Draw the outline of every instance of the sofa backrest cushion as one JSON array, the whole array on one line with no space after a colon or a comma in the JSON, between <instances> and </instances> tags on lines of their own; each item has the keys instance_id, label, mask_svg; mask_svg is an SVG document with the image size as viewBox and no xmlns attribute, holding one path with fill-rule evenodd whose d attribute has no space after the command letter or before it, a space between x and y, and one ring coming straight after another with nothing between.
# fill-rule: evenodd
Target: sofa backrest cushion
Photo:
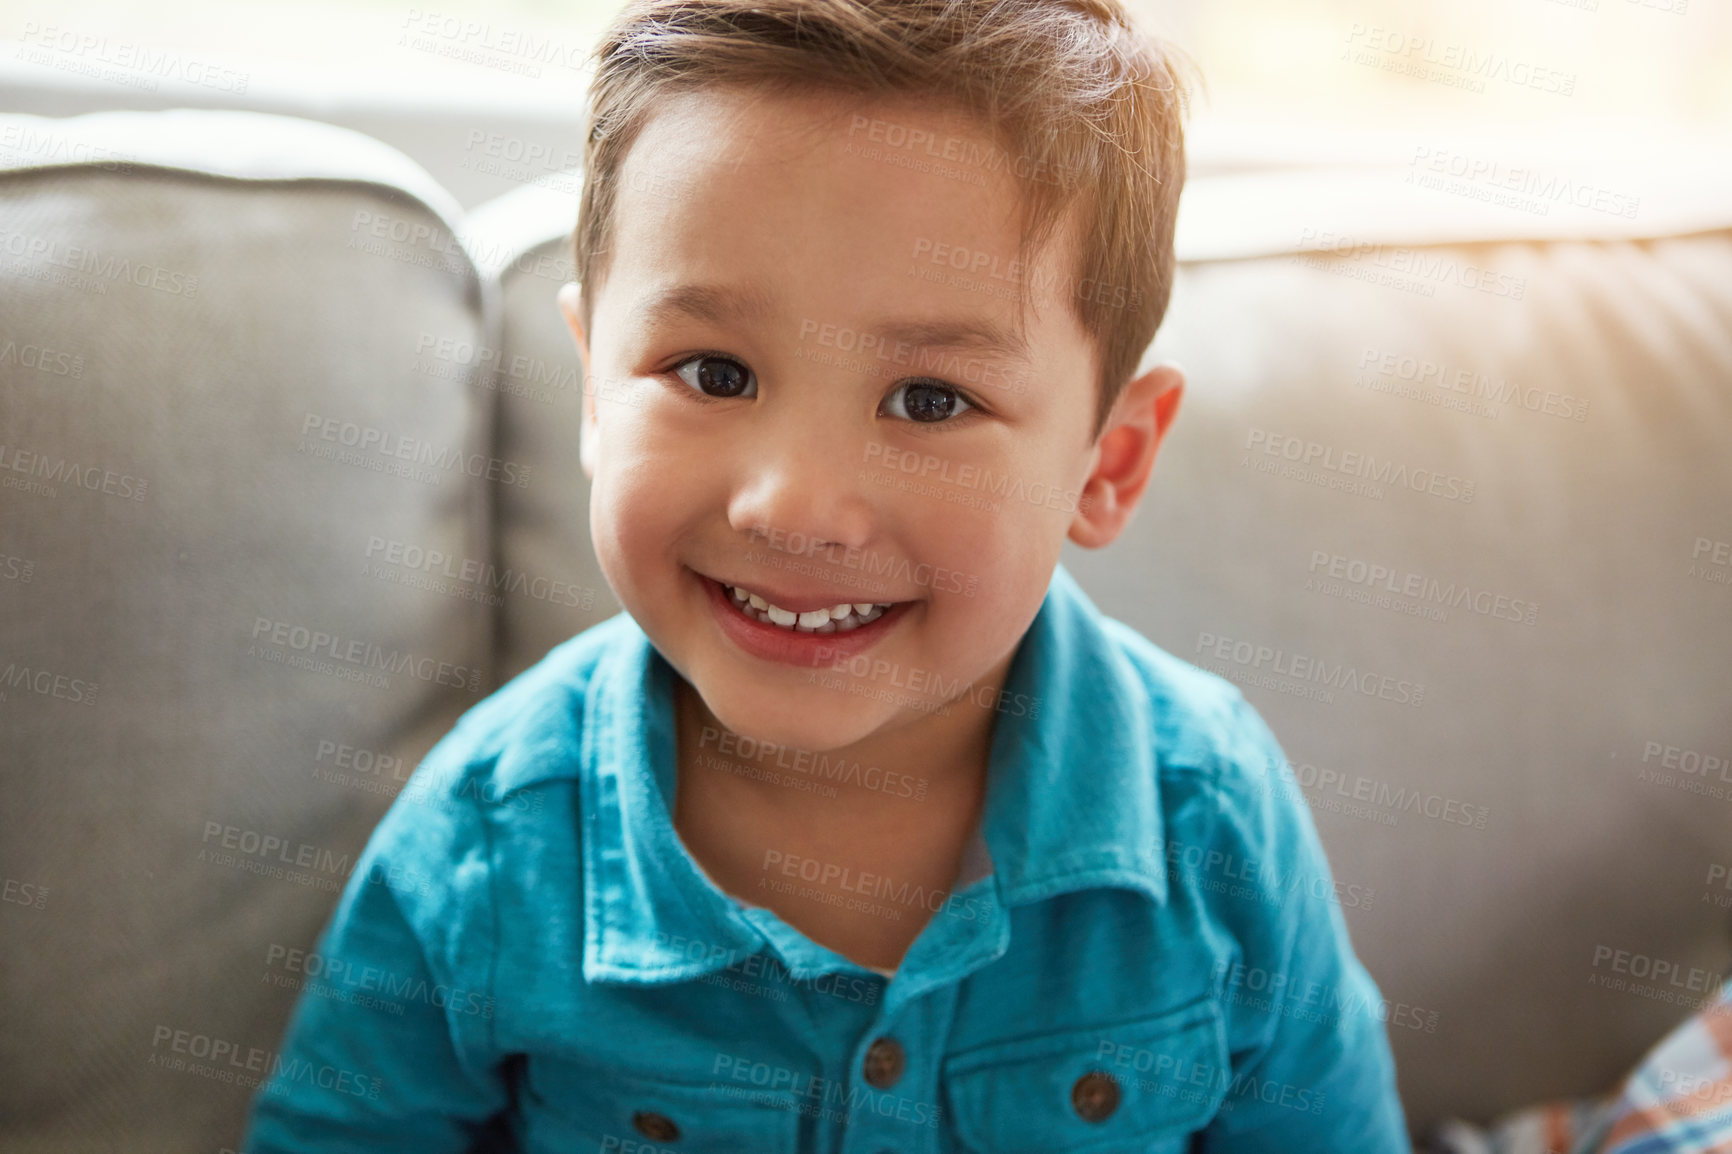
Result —
<instances>
[{"instance_id":1,"label":"sofa backrest cushion","mask_svg":"<svg viewBox=\"0 0 1732 1154\"><path fill-rule=\"evenodd\" d=\"M298 991L319 970L305 960L373 825L426 750L491 686L491 594L469 569L490 563L491 394L429 352L441 339L488 344L483 280L455 235L456 209L426 174L393 150L357 134L306 122L242 113L173 112L0 120L0 714L0 856L5 975L0 1002L0 1147L43 1150L109 1148L212 1151L237 1146L252 1088L274 1054Z\"/></svg>"}]
</instances>

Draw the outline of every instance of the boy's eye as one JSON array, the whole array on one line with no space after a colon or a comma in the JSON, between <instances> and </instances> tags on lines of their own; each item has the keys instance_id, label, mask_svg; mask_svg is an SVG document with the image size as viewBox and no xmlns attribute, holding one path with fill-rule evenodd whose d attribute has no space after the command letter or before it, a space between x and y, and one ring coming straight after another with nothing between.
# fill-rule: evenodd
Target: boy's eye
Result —
<instances>
[{"instance_id":1,"label":"boy's eye","mask_svg":"<svg viewBox=\"0 0 1732 1154\"><path fill-rule=\"evenodd\" d=\"M946 422L974 407L958 390L942 383L926 381L911 381L900 386L887 397L882 410L890 416L919 423L934 424ZM732 358L704 354L691 358L675 367L675 374L695 391L713 398L748 398L756 395L757 383L752 371Z\"/></svg>"},{"instance_id":2,"label":"boy's eye","mask_svg":"<svg viewBox=\"0 0 1732 1154\"><path fill-rule=\"evenodd\" d=\"M756 385L754 375L746 367L731 359L712 355L700 355L682 363L674 369L680 379L704 395L721 398L731 398L755 395Z\"/></svg>"},{"instance_id":3,"label":"boy's eye","mask_svg":"<svg viewBox=\"0 0 1732 1154\"><path fill-rule=\"evenodd\" d=\"M973 407L958 390L938 383L914 381L901 385L886 399L885 406L890 415L922 423L941 423Z\"/></svg>"}]
</instances>

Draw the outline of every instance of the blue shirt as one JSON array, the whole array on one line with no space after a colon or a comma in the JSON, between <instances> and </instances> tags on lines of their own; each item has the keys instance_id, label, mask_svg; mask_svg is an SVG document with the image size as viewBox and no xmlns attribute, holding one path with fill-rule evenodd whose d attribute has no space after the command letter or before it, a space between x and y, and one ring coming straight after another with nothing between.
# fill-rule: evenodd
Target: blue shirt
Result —
<instances>
[{"instance_id":1,"label":"blue shirt","mask_svg":"<svg viewBox=\"0 0 1732 1154\"><path fill-rule=\"evenodd\" d=\"M935 909L889 979L813 941L771 912L720 891L679 842L670 813L675 786L674 670L623 612L571 639L464 715L421 763L372 836L316 949L291 963L302 990L286 1039L254 1101L246 1152L531 1150L537 1154L884 1154L1111 1152L1407 1152L1380 994L1351 949L1340 910L1359 890L1333 883L1304 800L1292 788L1278 742L1234 686L1175 657L1097 609L1061 564L1013 659L995 721L975 864ZM881 904L905 899L865 874L839 884ZM784 771L795 775L860 771L846 763Z\"/></svg>"}]
</instances>

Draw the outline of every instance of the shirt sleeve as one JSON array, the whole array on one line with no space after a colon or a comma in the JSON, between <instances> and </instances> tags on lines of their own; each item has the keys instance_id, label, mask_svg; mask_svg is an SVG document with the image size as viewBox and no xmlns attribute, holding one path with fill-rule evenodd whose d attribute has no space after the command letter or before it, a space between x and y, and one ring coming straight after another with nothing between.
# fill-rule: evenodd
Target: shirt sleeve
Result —
<instances>
[{"instance_id":1,"label":"shirt sleeve","mask_svg":"<svg viewBox=\"0 0 1732 1154\"><path fill-rule=\"evenodd\" d=\"M487 1143L510 1096L502 1068L490 1058L494 1006L486 962L491 942L487 833L472 797L429 795L412 776L356 862L340 901L313 952L294 960L302 990L280 1051L271 1058L270 1075L254 1097L244 1149L249 1154L310 1154L359 1151L437 1154L478 1149Z\"/></svg>"},{"instance_id":2,"label":"shirt sleeve","mask_svg":"<svg viewBox=\"0 0 1732 1154\"><path fill-rule=\"evenodd\" d=\"M1209 1154L1407 1154L1411 1151L1385 1023L1387 1008L1375 983L1352 950L1341 906L1370 904L1374 889L1335 883L1306 804L1276 739L1255 710L1239 699L1241 746L1246 755L1225 781L1216 841L1236 878L1255 879L1226 899L1240 952L1220 973L1230 1023L1230 1063L1224 1100L1198 1146Z\"/></svg>"}]
</instances>

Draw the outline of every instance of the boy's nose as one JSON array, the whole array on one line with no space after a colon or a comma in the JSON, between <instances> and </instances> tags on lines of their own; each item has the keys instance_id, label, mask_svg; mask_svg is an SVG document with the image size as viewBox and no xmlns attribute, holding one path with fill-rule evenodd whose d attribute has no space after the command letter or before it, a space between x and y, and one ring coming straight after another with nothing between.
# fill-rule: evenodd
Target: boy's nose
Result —
<instances>
[{"instance_id":1,"label":"boy's nose","mask_svg":"<svg viewBox=\"0 0 1732 1154\"><path fill-rule=\"evenodd\" d=\"M864 548L873 533L869 478L860 464L861 450L854 437L837 436L834 429L812 436L792 424L782 424L761 444L748 446L729 505L729 521L739 531L763 540L763 534L780 532L779 540L804 542L799 551L810 552L829 543L841 548Z\"/></svg>"}]
</instances>

